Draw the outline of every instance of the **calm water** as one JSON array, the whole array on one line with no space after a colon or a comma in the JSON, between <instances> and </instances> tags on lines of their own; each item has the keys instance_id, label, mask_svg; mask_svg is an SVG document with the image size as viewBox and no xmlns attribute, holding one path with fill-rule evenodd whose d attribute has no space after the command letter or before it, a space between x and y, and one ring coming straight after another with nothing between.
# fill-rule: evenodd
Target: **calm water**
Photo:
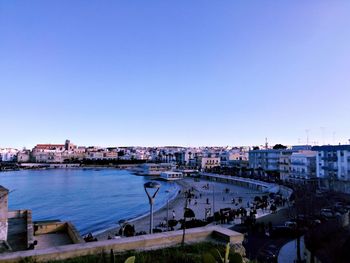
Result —
<instances>
[{"instance_id":1,"label":"calm water","mask_svg":"<svg viewBox=\"0 0 350 263\"><path fill-rule=\"evenodd\" d=\"M55 170L32 170L8 172L0 173L0 184L12 191L9 196L9 208L13 210L18 209L31 209L33 212L33 220L42 220L59 219L63 221L69 221L73 222L82 235L90 232L97 232L115 226L118 220L134 218L149 212L149 207L148 200L142 185L150 179L142 176L135 176L130 172L125 170L103 169L57 169ZM177 194L178 188L174 183L161 182L161 189L157 196L155 203L155 210L165 204L167 199L167 194L170 198ZM170 190L169 194L164 191Z\"/></svg>"}]
</instances>

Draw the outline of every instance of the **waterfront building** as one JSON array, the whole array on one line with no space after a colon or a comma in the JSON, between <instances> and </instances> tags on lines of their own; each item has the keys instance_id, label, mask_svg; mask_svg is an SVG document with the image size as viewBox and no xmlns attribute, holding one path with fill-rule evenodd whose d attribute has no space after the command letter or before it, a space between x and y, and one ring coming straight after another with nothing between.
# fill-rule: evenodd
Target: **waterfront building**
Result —
<instances>
[{"instance_id":1,"label":"waterfront building","mask_svg":"<svg viewBox=\"0 0 350 263\"><path fill-rule=\"evenodd\" d=\"M295 151L310 151L312 148L312 146L310 145L293 145L291 149Z\"/></svg>"},{"instance_id":2,"label":"waterfront building","mask_svg":"<svg viewBox=\"0 0 350 263\"><path fill-rule=\"evenodd\" d=\"M70 140L66 140L65 143L65 150L68 151L74 151L77 147L77 146L71 143Z\"/></svg>"},{"instance_id":3,"label":"waterfront building","mask_svg":"<svg viewBox=\"0 0 350 263\"><path fill-rule=\"evenodd\" d=\"M272 175L279 178L280 176L280 170L281 156L283 161L282 167L286 169L286 173L289 169L289 161L287 162L288 159L293 152L292 150L284 149L266 149L262 150L249 150L249 166L251 169L264 171L265 175Z\"/></svg>"},{"instance_id":4,"label":"waterfront building","mask_svg":"<svg viewBox=\"0 0 350 263\"><path fill-rule=\"evenodd\" d=\"M89 151L86 156L86 159L91 160L103 160L104 158L104 152L102 151Z\"/></svg>"},{"instance_id":5,"label":"waterfront building","mask_svg":"<svg viewBox=\"0 0 350 263\"><path fill-rule=\"evenodd\" d=\"M291 170L291 160L292 152L290 151L283 151L280 153L279 162L279 167L280 175L280 179L284 181L288 180Z\"/></svg>"},{"instance_id":6,"label":"waterfront building","mask_svg":"<svg viewBox=\"0 0 350 263\"><path fill-rule=\"evenodd\" d=\"M35 162L48 163L61 163L66 160L79 159L83 159L85 154L85 147L78 147L70 142L70 140L66 140L64 144L38 144L33 148L31 153L31 157ZM23 163L27 156L23 156Z\"/></svg>"},{"instance_id":7,"label":"waterfront building","mask_svg":"<svg viewBox=\"0 0 350 263\"><path fill-rule=\"evenodd\" d=\"M165 171L167 172L162 172L160 175L161 178L165 180L171 181L176 180L183 179L183 177L184 177L182 172L170 171Z\"/></svg>"},{"instance_id":8,"label":"waterfront building","mask_svg":"<svg viewBox=\"0 0 350 263\"><path fill-rule=\"evenodd\" d=\"M72 153L69 154L72 156L69 156L73 159L82 160L85 158L86 154L86 147L82 146L78 146L78 147L74 149Z\"/></svg>"},{"instance_id":9,"label":"waterfront building","mask_svg":"<svg viewBox=\"0 0 350 263\"><path fill-rule=\"evenodd\" d=\"M61 152L65 150L65 144L38 144L33 148L33 152L37 152L52 151Z\"/></svg>"},{"instance_id":10,"label":"waterfront building","mask_svg":"<svg viewBox=\"0 0 350 263\"><path fill-rule=\"evenodd\" d=\"M220 157L201 157L200 160L200 169L204 170L213 168L214 167L219 167L220 165Z\"/></svg>"},{"instance_id":11,"label":"waterfront building","mask_svg":"<svg viewBox=\"0 0 350 263\"><path fill-rule=\"evenodd\" d=\"M242 149L233 149L235 150L225 151L221 153L220 154L220 165L223 167L228 167L233 166L237 164L237 161L248 161L248 153L245 151L240 150Z\"/></svg>"},{"instance_id":12,"label":"waterfront building","mask_svg":"<svg viewBox=\"0 0 350 263\"><path fill-rule=\"evenodd\" d=\"M181 150L175 153L174 154L175 158L175 162L180 165L189 166L197 166L197 162L195 161L195 157L198 158L198 154L195 149L184 149L186 150Z\"/></svg>"},{"instance_id":13,"label":"waterfront building","mask_svg":"<svg viewBox=\"0 0 350 263\"><path fill-rule=\"evenodd\" d=\"M312 151L317 151L316 160L316 173L318 178L325 179L337 180L350 181L350 145L330 145L326 146L316 146L312 147Z\"/></svg>"},{"instance_id":14,"label":"waterfront building","mask_svg":"<svg viewBox=\"0 0 350 263\"><path fill-rule=\"evenodd\" d=\"M118 159L118 153L114 151L105 151L103 154L103 159L106 160L114 160Z\"/></svg>"},{"instance_id":15,"label":"waterfront building","mask_svg":"<svg viewBox=\"0 0 350 263\"><path fill-rule=\"evenodd\" d=\"M64 144L38 144L33 148L32 153L32 157L35 162L46 163L58 163L63 162L63 159L62 154L65 150L66 145Z\"/></svg>"},{"instance_id":16,"label":"waterfront building","mask_svg":"<svg viewBox=\"0 0 350 263\"><path fill-rule=\"evenodd\" d=\"M16 161L17 157L18 151L17 149L9 148L3 148L1 149L0 150L0 162L11 162Z\"/></svg>"},{"instance_id":17,"label":"waterfront building","mask_svg":"<svg viewBox=\"0 0 350 263\"><path fill-rule=\"evenodd\" d=\"M304 184L310 182L315 182L316 180L316 158L317 152L308 150L310 151L300 151L292 154L291 157L291 173L289 179L290 182Z\"/></svg>"},{"instance_id":18,"label":"waterfront building","mask_svg":"<svg viewBox=\"0 0 350 263\"><path fill-rule=\"evenodd\" d=\"M171 163L157 163L159 164L151 163L146 163L141 166L142 170L142 174L147 175L159 175L163 172L171 171L175 169L175 165Z\"/></svg>"},{"instance_id":19,"label":"waterfront building","mask_svg":"<svg viewBox=\"0 0 350 263\"><path fill-rule=\"evenodd\" d=\"M31 155L31 151L29 150L24 149L24 150L18 152L17 157L17 161L18 163L29 162L30 160Z\"/></svg>"}]
</instances>

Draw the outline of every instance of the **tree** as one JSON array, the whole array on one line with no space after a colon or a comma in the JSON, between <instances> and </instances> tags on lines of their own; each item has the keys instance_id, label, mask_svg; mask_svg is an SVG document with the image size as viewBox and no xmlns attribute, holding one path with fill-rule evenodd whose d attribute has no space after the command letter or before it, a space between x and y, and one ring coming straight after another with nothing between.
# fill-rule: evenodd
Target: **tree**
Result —
<instances>
[{"instance_id":1,"label":"tree","mask_svg":"<svg viewBox=\"0 0 350 263\"><path fill-rule=\"evenodd\" d=\"M195 213L189 208L185 207L184 209L184 213L183 226L182 224L183 231L182 246L184 245L185 240L185 236L186 222L186 218L195 218Z\"/></svg>"},{"instance_id":2,"label":"tree","mask_svg":"<svg viewBox=\"0 0 350 263\"><path fill-rule=\"evenodd\" d=\"M276 150L281 149L285 149L288 147L281 144L277 144L272 148Z\"/></svg>"}]
</instances>

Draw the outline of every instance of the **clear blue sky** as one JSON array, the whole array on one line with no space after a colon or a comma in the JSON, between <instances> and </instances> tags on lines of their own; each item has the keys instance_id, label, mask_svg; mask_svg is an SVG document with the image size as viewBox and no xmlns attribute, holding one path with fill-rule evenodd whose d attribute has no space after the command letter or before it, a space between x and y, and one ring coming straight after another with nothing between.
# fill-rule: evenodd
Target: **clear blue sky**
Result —
<instances>
[{"instance_id":1,"label":"clear blue sky","mask_svg":"<svg viewBox=\"0 0 350 263\"><path fill-rule=\"evenodd\" d=\"M186 146L209 145L246 145L263 144L266 136L271 143L297 144L306 140L305 129L309 129L310 141L343 143L350 138L350 1L303 1L203 1L163 1L61 1L8 1L0 1L0 146L30 147L38 143L60 143L69 138L78 145L182 145Z\"/></svg>"}]
</instances>

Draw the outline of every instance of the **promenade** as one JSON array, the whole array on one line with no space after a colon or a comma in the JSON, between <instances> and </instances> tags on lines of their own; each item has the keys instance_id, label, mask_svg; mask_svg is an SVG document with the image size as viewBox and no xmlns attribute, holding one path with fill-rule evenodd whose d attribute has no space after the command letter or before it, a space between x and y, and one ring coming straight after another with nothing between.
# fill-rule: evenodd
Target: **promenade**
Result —
<instances>
[{"instance_id":1,"label":"promenade","mask_svg":"<svg viewBox=\"0 0 350 263\"><path fill-rule=\"evenodd\" d=\"M173 219L173 214L176 215L174 219L178 220L182 219L186 200L184 192L188 190L193 190L194 193L198 199L193 199L188 203L188 207L192 209L196 215L196 219L205 219L206 214L206 209L212 211L218 211L223 208L237 209L243 207L247 209L248 203L251 204L255 196L260 196L264 193L258 190L239 186L232 184L214 181L210 181L201 179L197 181L192 178L188 178L175 182L180 186L181 192L176 198L169 203L169 209L165 206L154 213L154 226L156 227L166 221L167 215L169 215L169 219ZM138 232L142 231L149 232L149 215L144 216L130 221L129 223L135 226L135 231ZM103 240L108 238L108 236L114 238L120 227L116 225L116 227L105 231L96 235L99 240ZM258 209L257 214L257 218L265 215L269 213L268 209L264 211ZM240 223L240 219L235 219L235 223ZM241 198L242 202L238 203L238 198ZM178 224L175 229L179 228L181 224ZM231 203L234 198L235 204ZM166 231L166 228L159 228ZM226 227L233 226L231 224Z\"/></svg>"}]
</instances>

